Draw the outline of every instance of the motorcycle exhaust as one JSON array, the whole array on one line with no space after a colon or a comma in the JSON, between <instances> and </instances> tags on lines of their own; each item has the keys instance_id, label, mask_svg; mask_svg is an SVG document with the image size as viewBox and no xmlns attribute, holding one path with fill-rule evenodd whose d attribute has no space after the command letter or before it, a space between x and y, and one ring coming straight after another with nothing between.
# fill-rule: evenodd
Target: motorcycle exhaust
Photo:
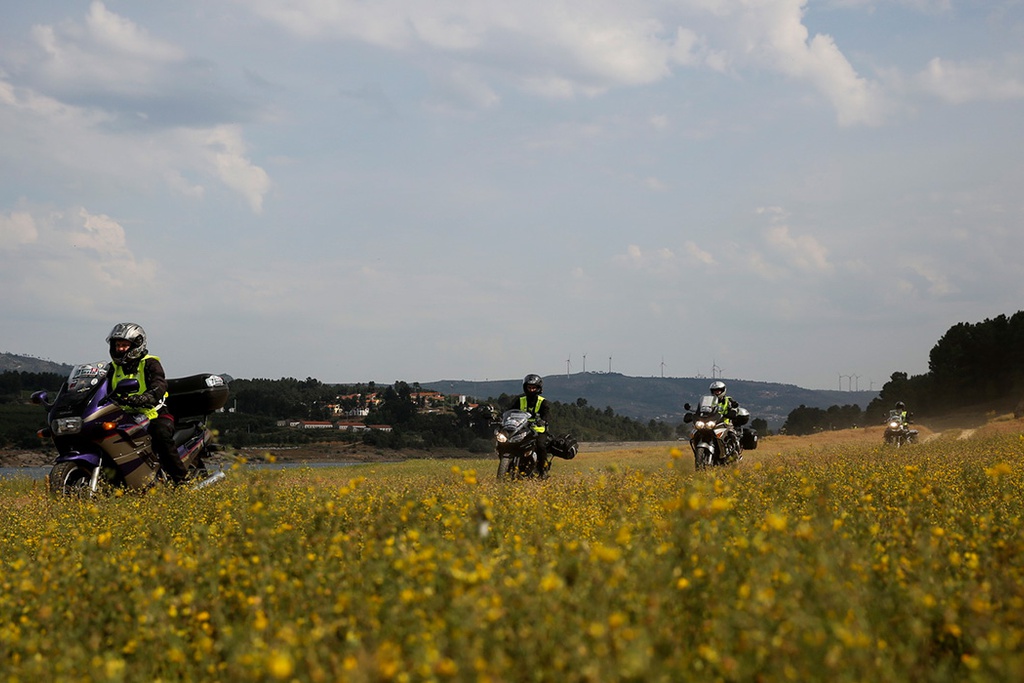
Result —
<instances>
[{"instance_id":1,"label":"motorcycle exhaust","mask_svg":"<svg viewBox=\"0 0 1024 683\"><path fill-rule=\"evenodd\" d=\"M192 486L192 490L200 490L206 488L226 479L226 475L223 471L219 471Z\"/></svg>"}]
</instances>

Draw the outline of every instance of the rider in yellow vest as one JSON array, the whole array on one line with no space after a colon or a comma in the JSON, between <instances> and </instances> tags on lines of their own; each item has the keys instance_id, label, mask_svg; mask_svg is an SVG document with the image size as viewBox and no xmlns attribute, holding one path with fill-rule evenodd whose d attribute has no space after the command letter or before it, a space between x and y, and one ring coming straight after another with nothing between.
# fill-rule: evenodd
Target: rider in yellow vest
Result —
<instances>
[{"instance_id":1,"label":"rider in yellow vest","mask_svg":"<svg viewBox=\"0 0 1024 683\"><path fill-rule=\"evenodd\" d=\"M906 404L902 401L898 401L895 405L895 409L898 413L898 416L902 425L905 426L909 424L909 419L910 413L906 409Z\"/></svg>"},{"instance_id":2,"label":"rider in yellow vest","mask_svg":"<svg viewBox=\"0 0 1024 683\"><path fill-rule=\"evenodd\" d=\"M522 410L530 413L534 419L533 429L536 434L536 449L541 478L545 478L550 468L550 458L547 448L548 444L547 421L550 407L545 398L541 395L542 388L542 378L535 374L528 374L523 381L523 394L517 397L507 406L507 410Z\"/></svg>"},{"instance_id":3,"label":"rider in yellow vest","mask_svg":"<svg viewBox=\"0 0 1024 683\"><path fill-rule=\"evenodd\" d=\"M724 422L731 425L732 419L736 414L736 410L741 406L738 402L726 394L726 386L724 382L720 381L713 381L709 387L709 390L716 399L718 411L722 416ZM735 447L739 445L739 437L734 429L727 432L725 438L730 439Z\"/></svg>"},{"instance_id":4,"label":"rider in yellow vest","mask_svg":"<svg viewBox=\"0 0 1024 683\"><path fill-rule=\"evenodd\" d=\"M139 384L139 389L130 394L118 396L117 402L126 412L142 414L149 418L148 430L154 452L159 459L162 469L175 484L185 480L187 470L181 461L173 441L174 425L173 417L166 408L167 384L165 373L158 357L149 355L146 346L146 334L142 327L133 323L121 323L114 326L107 338L112 365L110 377L111 389L116 390L117 384L126 379L135 379Z\"/></svg>"}]
</instances>

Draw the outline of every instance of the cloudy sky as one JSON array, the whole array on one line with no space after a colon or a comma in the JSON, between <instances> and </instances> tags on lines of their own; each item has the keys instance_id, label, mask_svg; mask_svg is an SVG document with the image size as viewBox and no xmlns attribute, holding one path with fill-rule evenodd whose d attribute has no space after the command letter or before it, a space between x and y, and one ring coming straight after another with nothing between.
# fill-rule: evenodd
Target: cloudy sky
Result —
<instances>
[{"instance_id":1,"label":"cloudy sky","mask_svg":"<svg viewBox=\"0 0 1024 683\"><path fill-rule=\"evenodd\" d=\"M950 326L1024 309L1024 3L1020 0L377 0L179 0L168 2L0 0L0 350L73 363L105 357L105 336L116 321L138 321L173 377L210 370L240 377L313 377L330 382L509 378L523 375L606 370L632 375L711 376L792 383L809 388L879 388L894 371L925 373L930 349Z\"/></svg>"}]
</instances>

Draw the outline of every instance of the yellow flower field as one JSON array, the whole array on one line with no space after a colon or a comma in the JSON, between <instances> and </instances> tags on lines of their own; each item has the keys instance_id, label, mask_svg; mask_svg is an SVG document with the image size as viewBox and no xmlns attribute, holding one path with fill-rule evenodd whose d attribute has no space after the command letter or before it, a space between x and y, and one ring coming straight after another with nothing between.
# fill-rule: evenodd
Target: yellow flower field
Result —
<instances>
[{"instance_id":1,"label":"yellow flower field","mask_svg":"<svg viewBox=\"0 0 1024 683\"><path fill-rule=\"evenodd\" d=\"M896 451L871 443L794 447L774 453L770 439L733 469L694 474L689 451L619 451L557 461L547 482L498 483L493 460L419 461L393 465L265 471L233 470L224 484L197 492L157 491L82 501L49 498L42 482L0 479L0 681L76 680L489 681L1003 681L1024 679L1024 440L1010 434L965 440L941 439Z\"/></svg>"}]
</instances>

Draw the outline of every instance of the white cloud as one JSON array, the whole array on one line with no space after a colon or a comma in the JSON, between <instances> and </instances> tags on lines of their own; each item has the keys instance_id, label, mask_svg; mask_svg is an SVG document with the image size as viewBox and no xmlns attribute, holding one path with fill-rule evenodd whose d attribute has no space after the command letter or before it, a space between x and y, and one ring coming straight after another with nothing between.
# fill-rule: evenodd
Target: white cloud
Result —
<instances>
[{"instance_id":1,"label":"white cloud","mask_svg":"<svg viewBox=\"0 0 1024 683\"><path fill-rule=\"evenodd\" d=\"M0 214L0 250L6 249L10 250L19 245L35 242L38 237L38 231L32 216L29 212L18 211L6 216Z\"/></svg>"},{"instance_id":2,"label":"white cloud","mask_svg":"<svg viewBox=\"0 0 1024 683\"><path fill-rule=\"evenodd\" d=\"M206 153L209 166L221 181L244 196L253 212L258 213L262 210L262 201L270 187L269 177L264 170L250 161L246 156L246 147L240 127L234 126L220 126L212 130L198 131L196 135Z\"/></svg>"},{"instance_id":3,"label":"white cloud","mask_svg":"<svg viewBox=\"0 0 1024 683\"><path fill-rule=\"evenodd\" d=\"M498 104L501 98L487 83L476 68L469 65L461 65L449 70L437 71L432 76L437 95L436 99L440 108L447 108L452 105L458 108L467 108L473 110L487 109Z\"/></svg>"},{"instance_id":4,"label":"white cloud","mask_svg":"<svg viewBox=\"0 0 1024 683\"><path fill-rule=\"evenodd\" d=\"M153 260L136 257L129 245L123 227L108 215L90 213L87 209L80 207L67 211L51 211L35 208L17 213L16 222L23 226L32 224L34 238L8 248L0 274L0 288L9 293L6 306L26 311L45 310L54 315L87 315L110 316L113 303L125 310L136 310L162 304L165 294L159 286L159 268ZM0 221L0 225L6 226L8 221Z\"/></svg>"},{"instance_id":5,"label":"white cloud","mask_svg":"<svg viewBox=\"0 0 1024 683\"><path fill-rule=\"evenodd\" d=\"M686 0L682 2L655 0L627 4L586 0L527 0L513 4L491 0L451 0L429 4L400 0L367 4L353 0L297 0L286 5L274 0L258 0L244 5L297 35L318 40L356 40L390 50L421 55L429 64L432 55L487 66L489 80L504 79L529 92L551 98L592 97L615 87L648 85L671 77L675 68L707 68L715 71L768 69L809 84L832 104L842 125L875 124L881 121L884 106L877 86L858 74L830 35L810 35L802 19L807 0L775 0L753 3L743 0Z\"/></svg>"},{"instance_id":6,"label":"white cloud","mask_svg":"<svg viewBox=\"0 0 1024 683\"><path fill-rule=\"evenodd\" d=\"M676 257L670 249L663 247L645 253L638 245L629 245L625 253L614 257L615 262L628 268L658 275L665 275L674 273L678 266Z\"/></svg>"},{"instance_id":7,"label":"white cloud","mask_svg":"<svg viewBox=\"0 0 1024 683\"><path fill-rule=\"evenodd\" d=\"M0 151L0 161L7 157L15 164L26 155L55 163L83 179L97 178L128 188L148 187L151 182L164 182L168 188L185 196L200 200L204 194L203 182L219 182L242 195L255 213L261 212L263 199L270 190L270 179L265 170L251 161L241 127L232 125L198 128L179 127L164 130L127 132L111 130L109 124L116 117L97 107L76 106L0 80L0 124L22 131L20 138ZM186 175L196 178L186 182Z\"/></svg>"},{"instance_id":8,"label":"white cloud","mask_svg":"<svg viewBox=\"0 0 1024 683\"><path fill-rule=\"evenodd\" d=\"M158 39L125 18L109 11L102 2L95 1L91 4L84 24L68 22L59 26L37 25L32 28L32 36L42 54L27 68L56 92L74 92L81 95L97 90L123 93L154 90L159 72L164 66L181 62L185 56L184 50Z\"/></svg>"},{"instance_id":9,"label":"white cloud","mask_svg":"<svg viewBox=\"0 0 1024 683\"><path fill-rule=\"evenodd\" d=\"M120 224L105 215L91 215L83 208L78 211L81 229L70 233L68 238L73 247L92 249L101 254L108 254L117 256L129 254L126 243L124 230Z\"/></svg>"},{"instance_id":10,"label":"white cloud","mask_svg":"<svg viewBox=\"0 0 1024 683\"><path fill-rule=\"evenodd\" d=\"M787 226L776 226L769 229L766 235L768 243L779 251L787 261L801 270L814 271L830 271L833 266L829 263L827 249L813 237L809 235L792 236Z\"/></svg>"},{"instance_id":11,"label":"white cloud","mask_svg":"<svg viewBox=\"0 0 1024 683\"><path fill-rule=\"evenodd\" d=\"M925 295L929 297L944 297L958 292L959 290L940 266L927 257L916 257L907 265L913 276L909 279L900 279L901 287L909 294Z\"/></svg>"},{"instance_id":12,"label":"white cloud","mask_svg":"<svg viewBox=\"0 0 1024 683\"><path fill-rule=\"evenodd\" d=\"M990 63L958 63L936 57L929 61L927 68L918 74L918 82L925 91L949 103L958 104L974 101L1003 101L1024 99L1024 80L1018 75L1007 73L1007 68Z\"/></svg>"},{"instance_id":13,"label":"white cloud","mask_svg":"<svg viewBox=\"0 0 1024 683\"><path fill-rule=\"evenodd\" d=\"M692 260L703 265L715 265L716 263L715 259L712 254L700 248L698 245L691 241L687 241L684 246L684 248Z\"/></svg>"},{"instance_id":14,"label":"white cloud","mask_svg":"<svg viewBox=\"0 0 1024 683\"><path fill-rule=\"evenodd\" d=\"M834 269L828 258L828 251L817 239L809 235L792 235L786 223L788 215L783 207L772 206L768 207L758 207L756 214L768 216L772 226L765 231L765 242L790 265L804 271L828 272Z\"/></svg>"}]
</instances>

